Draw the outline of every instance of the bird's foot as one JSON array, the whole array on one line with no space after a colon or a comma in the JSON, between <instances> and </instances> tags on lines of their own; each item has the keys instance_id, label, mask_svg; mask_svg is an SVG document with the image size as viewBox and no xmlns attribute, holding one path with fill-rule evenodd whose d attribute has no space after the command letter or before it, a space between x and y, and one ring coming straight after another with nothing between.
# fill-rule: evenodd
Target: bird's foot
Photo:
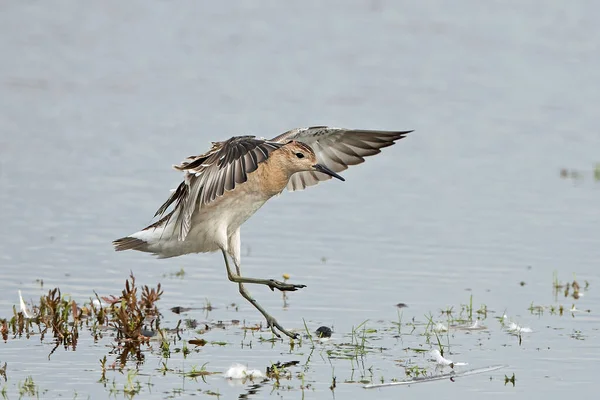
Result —
<instances>
[{"instance_id":1,"label":"bird's foot","mask_svg":"<svg viewBox=\"0 0 600 400\"><path fill-rule=\"evenodd\" d=\"M272 279L270 279L268 285L271 290L277 289L281 291L295 291L302 288L306 287L306 285L300 284L291 284L279 281Z\"/></svg>"},{"instance_id":2,"label":"bird's foot","mask_svg":"<svg viewBox=\"0 0 600 400\"><path fill-rule=\"evenodd\" d=\"M292 339L299 339L301 335L289 331L284 328L278 322L274 317L268 316L267 318L266 316L267 322L267 326L271 329L272 333L278 338L281 338L281 335L276 331L278 330L282 333L291 338Z\"/></svg>"}]
</instances>

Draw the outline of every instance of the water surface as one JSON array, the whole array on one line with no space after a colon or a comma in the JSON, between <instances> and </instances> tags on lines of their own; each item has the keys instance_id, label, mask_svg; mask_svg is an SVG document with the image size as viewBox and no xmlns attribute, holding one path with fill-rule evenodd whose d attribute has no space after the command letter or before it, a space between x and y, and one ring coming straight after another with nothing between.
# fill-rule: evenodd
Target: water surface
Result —
<instances>
[{"instance_id":1,"label":"water surface","mask_svg":"<svg viewBox=\"0 0 600 400\"><path fill-rule=\"evenodd\" d=\"M239 297L236 287L227 280L220 255L193 255L161 261L141 253L113 253L110 241L144 227L181 177L169 167L187 156L207 151L209 142L244 133L272 137L292 127L321 124L372 129L415 129L415 133L366 163L345 173L346 183L331 181L301 193L286 193L272 201L245 224L242 233L243 271L247 276L279 278L284 272L308 288L290 295L285 310L280 295L261 287L249 289L288 328L333 326L340 337L368 318L369 326L382 330L398 319L396 304L403 301L402 321L425 322L430 312L438 320L440 310L474 301L491 309L486 332L449 334L453 357L477 366L504 363L511 367L486 377L366 392L358 384L342 384L353 375L350 362L315 356L307 366L308 398L331 398L331 375L338 376L337 397L394 398L407 390L417 396L514 395L531 398L561 398L572 393L590 396L595 392L600 301L594 287L599 283L600 183L593 179L592 166L600 161L597 106L600 102L600 31L595 20L600 6L592 2L405 2L365 1L228 3L168 2L4 2L0 7L0 246L0 317L11 317L18 290L33 301L53 286L82 303L94 294L118 294L131 270L142 284L162 283L165 295L159 304L169 327L182 318L167 311L174 306L199 306L209 300L217 309L208 314L195 310L185 317L212 321L238 319L257 324L261 316ZM7 392L16 398L18 383L31 375L46 397L64 396L107 397L110 391L99 383L99 359L108 351L107 345L82 337L76 351L58 351L48 360L50 345L37 339L11 338L0 346L0 366L7 361ZM186 360L173 357L169 362L184 368L209 362L210 369L224 372L235 360L262 370L272 362L298 358L304 366L311 347L290 353L288 344L244 346L239 328L210 335L231 345L206 347ZM158 373L161 357L152 352L139 372L155 386L144 389L143 398L219 391L226 399L246 392L248 385L231 386L220 376L211 376L206 383ZM403 359L410 358L404 348L424 344L422 337L408 336L406 344L383 333L376 339L387 351L366 359L378 378L404 377ZM591 287L579 301L552 295L553 271L561 281L588 281ZM521 343L502 329L495 317L505 313L533 330ZM592 311L572 316L530 314L530 305L563 305ZM293 390L271 392L269 386L254 397L301 398L297 380ZM561 167L581 171L578 179L560 179ZM504 386L503 374L516 374L517 384ZM184 279L168 275L184 268ZM122 386L123 375L112 375Z\"/></svg>"}]
</instances>

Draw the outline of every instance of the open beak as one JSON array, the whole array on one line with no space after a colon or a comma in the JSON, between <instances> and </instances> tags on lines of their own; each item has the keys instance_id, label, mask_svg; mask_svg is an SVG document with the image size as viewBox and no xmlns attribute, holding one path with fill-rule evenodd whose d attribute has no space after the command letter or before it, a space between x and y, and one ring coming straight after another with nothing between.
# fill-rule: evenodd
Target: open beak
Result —
<instances>
[{"instance_id":1,"label":"open beak","mask_svg":"<svg viewBox=\"0 0 600 400\"><path fill-rule=\"evenodd\" d=\"M325 166L321 164L316 164L312 166L314 167L316 171L321 172L336 178L342 181L346 181L345 180L344 178Z\"/></svg>"}]
</instances>

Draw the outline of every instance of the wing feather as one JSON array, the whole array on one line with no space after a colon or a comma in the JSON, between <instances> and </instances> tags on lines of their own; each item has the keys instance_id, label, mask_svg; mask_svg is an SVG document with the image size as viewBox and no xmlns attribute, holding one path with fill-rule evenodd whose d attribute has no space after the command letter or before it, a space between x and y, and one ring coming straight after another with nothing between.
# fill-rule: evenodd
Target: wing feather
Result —
<instances>
[{"instance_id":1,"label":"wing feather","mask_svg":"<svg viewBox=\"0 0 600 400\"><path fill-rule=\"evenodd\" d=\"M362 163L366 157L380 153L381 149L392 145L398 140L403 138L412 131L393 131L359 130L318 126L305 128L299 128L288 131L272 139L271 142L286 143L292 140L302 142L310 146L314 151L318 161L337 173L341 172L350 166ZM301 190L325 180L332 179L329 175L310 171L294 173L287 187L289 191Z\"/></svg>"},{"instance_id":2,"label":"wing feather","mask_svg":"<svg viewBox=\"0 0 600 400\"><path fill-rule=\"evenodd\" d=\"M214 142L211 149L207 153L197 156L190 156L175 168L185 172L183 181L162 206L158 210L155 215L161 217L174 204L173 210L167 218L163 220L166 225L174 215L175 230L179 240L184 240L191 229L191 223L194 213L201 207L210 203L227 192L233 190L237 184L246 183L248 174L255 171L260 163L268 159L271 152L280 148L284 144L278 143L270 143L263 139L258 139L253 136L241 136L232 138L223 142Z\"/></svg>"},{"instance_id":3,"label":"wing feather","mask_svg":"<svg viewBox=\"0 0 600 400\"><path fill-rule=\"evenodd\" d=\"M189 232L193 215L201 207L210 203L227 192L234 189L236 185L246 182L249 174L257 170L260 163L268 159L271 152L278 149L290 141L295 140L306 144L312 148L319 162L336 172L341 172L350 166L362 163L366 157L378 154L382 148L392 145L411 131L390 131L356 130L319 126L315 127L293 129L278 136L269 141L251 136L238 136L222 142L214 142L209 152L196 156L190 156L175 168L185 172L184 180L157 211L155 217L160 216L160 220L150 227L156 227L171 223L176 224L174 231L180 240L184 240ZM300 190L331 178L329 175L314 171L307 171L293 174L288 185L289 191ZM174 210L165 215L172 205Z\"/></svg>"},{"instance_id":4,"label":"wing feather","mask_svg":"<svg viewBox=\"0 0 600 400\"><path fill-rule=\"evenodd\" d=\"M259 163L256 155L255 152L250 151L250 152L247 153L246 158L248 162L246 163L250 165L252 166L248 169L248 172L252 172L258 168L258 163Z\"/></svg>"}]
</instances>

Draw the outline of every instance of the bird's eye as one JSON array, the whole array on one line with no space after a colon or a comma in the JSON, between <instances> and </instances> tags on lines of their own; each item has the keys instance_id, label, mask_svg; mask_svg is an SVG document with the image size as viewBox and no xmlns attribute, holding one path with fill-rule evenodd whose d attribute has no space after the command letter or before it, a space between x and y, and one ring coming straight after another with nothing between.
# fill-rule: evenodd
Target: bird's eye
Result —
<instances>
[{"instance_id":1,"label":"bird's eye","mask_svg":"<svg viewBox=\"0 0 600 400\"><path fill-rule=\"evenodd\" d=\"M296 153L296 157L300 159L303 158L304 158L304 154L300 153Z\"/></svg>"}]
</instances>

